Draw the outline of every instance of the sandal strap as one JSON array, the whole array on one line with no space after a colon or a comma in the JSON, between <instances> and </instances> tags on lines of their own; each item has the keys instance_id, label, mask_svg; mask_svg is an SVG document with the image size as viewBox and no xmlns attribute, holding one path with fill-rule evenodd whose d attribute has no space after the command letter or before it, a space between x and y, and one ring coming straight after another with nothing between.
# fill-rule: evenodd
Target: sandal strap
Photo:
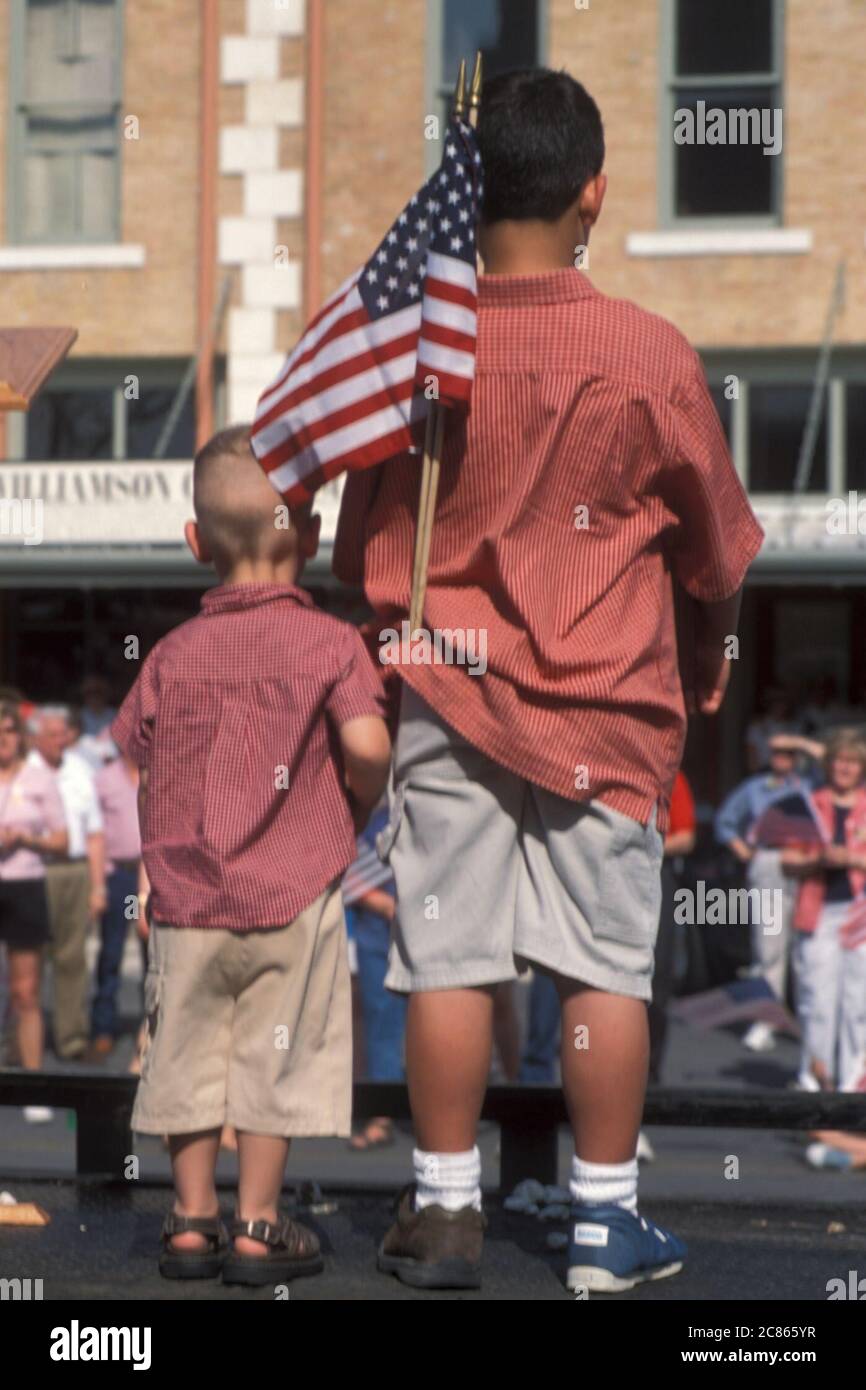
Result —
<instances>
[{"instance_id":1,"label":"sandal strap","mask_svg":"<svg viewBox=\"0 0 866 1390\"><path fill-rule=\"evenodd\" d=\"M168 1239L175 1235L191 1232L203 1235L217 1241L219 1245L227 1243L227 1233L224 1225L220 1217L186 1217L171 1211L166 1216L163 1224L162 1233L163 1237Z\"/></svg>"},{"instance_id":2,"label":"sandal strap","mask_svg":"<svg viewBox=\"0 0 866 1390\"><path fill-rule=\"evenodd\" d=\"M314 1234L288 1217L276 1223L264 1220L246 1221L236 1217L231 1224L231 1237L243 1236L261 1242L272 1248L283 1247L290 1255L301 1256L314 1252L318 1243Z\"/></svg>"}]
</instances>

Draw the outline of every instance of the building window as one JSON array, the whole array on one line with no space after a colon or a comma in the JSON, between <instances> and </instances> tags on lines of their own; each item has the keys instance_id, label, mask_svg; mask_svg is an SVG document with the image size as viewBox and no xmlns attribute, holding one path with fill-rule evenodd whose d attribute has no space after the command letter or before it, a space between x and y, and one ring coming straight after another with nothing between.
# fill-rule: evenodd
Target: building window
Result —
<instances>
[{"instance_id":1,"label":"building window","mask_svg":"<svg viewBox=\"0 0 866 1390\"><path fill-rule=\"evenodd\" d=\"M666 99L662 105L662 220L705 225L747 221L760 226L780 222L783 123L781 66L782 0L665 0L667 29L665 45L668 67Z\"/></svg>"},{"instance_id":2,"label":"building window","mask_svg":"<svg viewBox=\"0 0 866 1390\"><path fill-rule=\"evenodd\" d=\"M466 58L470 79L475 52L481 49L486 79L512 69L537 66L544 64L544 0L428 0L431 71L430 90L431 104L428 109L445 121L449 113L461 59ZM432 140L433 149L429 152L432 168L439 161L440 147Z\"/></svg>"},{"instance_id":3,"label":"building window","mask_svg":"<svg viewBox=\"0 0 866 1390\"><path fill-rule=\"evenodd\" d=\"M10 128L8 238L13 244L117 241L119 232L119 134L121 103L121 0L13 0L11 33L10 86L12 105Z\"/></svg>"},{"instance_id":4,"label":"building window","mask_svg":"<svg viewBox=\"0 0 866 1390\"><path fill-rule=\"evenodd\" d=\"M171 416L183 370L183 363L118 364L114 372L108 365L75 361L57 373L38 395L26 417L22 456L29 461L152 460ZM160 456L167 459L189 459L194 454L195 428L195 393L193 388L185 398Z\"/></svg>"},{"instance_id":5,"label":"building window","mask_svg":"<svg viewBox=\"0 0 866 1390\"><path fill-rule=\"evenodd\" d=\"M866 383L849 383L846 393L846 428L847 488L857 490L866 490Z\"/></svg>"},{"instance_id":6,"label":"building window","mask_svg":"<svg viewBox=\"0 0 866 1390\"><path fill-rule=\"evenodd\" d=\"M748 433L749 446L748 483L750 491L757 493L786 493L793 489L801 445L812 395L812 386L808 384L763 385L751 381L748 393L749 410ZM827 410L825 402L812 459L810 474L805 487L806 492L827 493Z\"/></svg>"}]
</instances>

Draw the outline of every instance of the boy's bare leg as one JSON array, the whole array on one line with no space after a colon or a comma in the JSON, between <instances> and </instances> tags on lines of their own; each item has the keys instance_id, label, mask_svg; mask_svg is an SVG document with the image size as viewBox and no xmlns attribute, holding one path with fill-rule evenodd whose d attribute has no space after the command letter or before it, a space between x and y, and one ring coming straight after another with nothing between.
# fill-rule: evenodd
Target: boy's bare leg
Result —
<instances>
[{"instance_id":1,"label":"boy's bare leg","mask_svg":"<svg viewBox=\"0 0 866 1390\"><path fill-rule=\"evenodd\" d=\"M575 1141L575 1152L584 1162L610 1165L628 1162L635 1158L648 1074L649 1044L647 1009L645 1002L611 994L562 977L555 977L562 1004L561 1068L564 1092ZM575 1031L585 1027L585 1034Z\"/></svg>"},{"instance_id":2,"label":"boy's bare leg","mask_svg":"<svg viewBox=\"0 0 866 1390\"><path fill-rule=\"evenodd\" d=\"M174 1208L176 1214L191 1217L209 1217L218 1215L219 1203L215 1185L215 1171L219 1147L220 1128L190 1134L168 1136L176 1198ZM207 1249L207 1237L197 1232L186 1232L172 1237L170 1246L177 1251L198 1251Z\"/></svg>"},{"instance_id":3,"label":"boy's bare leg","mask_svg":"<svg viewBox=\"0 0 866 1390\"><path fill-rule=\"evenodd\" d=\"M238 1200L238 1216L245 1221L263 1220L276 1223L278 1217L278 1205L290 1143L289 1139L237 1131L239 1171ZM234 1242L237 1253L241 1255L266 1255L268 1247L262 1242L245 1237L237 1237Z\"/></svg>"},{"instance_id":4,"label":"boy's bare leg","mask_svg":"<svg viewBox=\"0 0 866 1390\"><path fill-rule=\"evenodd\" d=\"M487 1083L492 1053L493 993L495 986L420 992L410 996L407 1016L406 1049L408 1086L418 1148L432 1153L463 1153L475 1147L477 1125Z\"/></svg>"}]
</instances>

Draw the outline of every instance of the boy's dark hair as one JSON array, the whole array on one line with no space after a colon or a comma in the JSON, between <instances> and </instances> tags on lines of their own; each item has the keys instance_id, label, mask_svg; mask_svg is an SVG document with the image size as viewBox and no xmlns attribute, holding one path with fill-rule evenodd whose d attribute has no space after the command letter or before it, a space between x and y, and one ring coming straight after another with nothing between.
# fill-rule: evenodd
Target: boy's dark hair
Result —
<instances>
[{"instance_id":1,"label":"boy's dark hair","mask_svg":"<svg viewBox=\"0 0 866 1390\"><path fill-rule=\"evenodd\" d=\"M484 85L478 129L485 184L483 219L487 224L503 220L532 220L556 221L579 196L586 182L600 172L604 161L604 136L599 108L583 86L566 73L539 68L513 71L493 78Z\"/></svg>"}]
</instances>

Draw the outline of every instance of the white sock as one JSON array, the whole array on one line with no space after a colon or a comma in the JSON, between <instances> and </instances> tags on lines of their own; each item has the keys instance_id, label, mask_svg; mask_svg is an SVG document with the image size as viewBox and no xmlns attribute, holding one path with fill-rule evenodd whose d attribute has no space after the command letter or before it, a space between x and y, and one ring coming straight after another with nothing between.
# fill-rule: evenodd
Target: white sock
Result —
<instances>
[{"instance_id":1,"label":"white sock","mask_svg":"<svg viewBox=\"0 0 866 1390\"><path fill-rule=\"evenodd\" d=\"M598 1205L616 1204L633 1213L637 1211L637 1193L638 1163L636 1158L621 1164L602 1164L587 1162L574 1155L572 1162L572 1176L568 1186L575 1203Z\"/></svg>"},{"instance_id":2,"label":"white sock","mask_svg":"<svg viewBox=\"0 0 866 1390\"><path fill-rule=\"evenodd\" d=\"M416 1182L415 1208L419 1209L435 1203L452 1212L470 1206L481 1211L481 1156L477 1146L471 1150L458 1153L437 1153L413 1149L413 1160Z\"/></svg>"}]
</instances>

